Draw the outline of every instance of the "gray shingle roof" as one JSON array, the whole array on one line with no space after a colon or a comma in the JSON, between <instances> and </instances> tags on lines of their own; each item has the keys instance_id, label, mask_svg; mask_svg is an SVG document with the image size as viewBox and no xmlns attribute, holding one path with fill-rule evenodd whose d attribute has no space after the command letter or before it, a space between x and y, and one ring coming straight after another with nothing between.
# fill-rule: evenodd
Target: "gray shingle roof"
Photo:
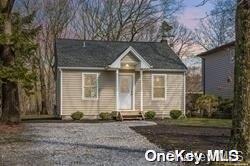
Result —
<instances>
[{"instance_id":1,"label":"gray shingle roof","mask_svg":"<svg viewBox=\"0 0 250 166\"><path fill-rule=\"evenodd\" d=\"M131 46L155 69L187 69L183 63L166 43L154 42L133 42L111 41L88 41L68 39L58 39L56 42L57 67L106 67L116 60L121 54L124 51L130 46ZM85 41L85 47L82 46Z\"/></svg>"}]
</instances>

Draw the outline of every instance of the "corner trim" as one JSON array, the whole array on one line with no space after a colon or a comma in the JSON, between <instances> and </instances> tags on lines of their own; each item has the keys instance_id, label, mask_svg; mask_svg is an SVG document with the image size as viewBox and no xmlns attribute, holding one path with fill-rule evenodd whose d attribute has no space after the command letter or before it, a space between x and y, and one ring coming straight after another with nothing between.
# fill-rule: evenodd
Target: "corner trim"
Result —
<instances>
[{"instance_id":1,"label":"corner trim","mask_svg":"<svg viewBox=\"0 0 250 166\"><path fill-rule=\"evenodd\" d=\"M62 114L62 103L63 105L62 101L63 95L63 90L62 92L63 88L63 71L60 69L59 68L60 74L60 117Z\"/></svg>"}]
</instances>

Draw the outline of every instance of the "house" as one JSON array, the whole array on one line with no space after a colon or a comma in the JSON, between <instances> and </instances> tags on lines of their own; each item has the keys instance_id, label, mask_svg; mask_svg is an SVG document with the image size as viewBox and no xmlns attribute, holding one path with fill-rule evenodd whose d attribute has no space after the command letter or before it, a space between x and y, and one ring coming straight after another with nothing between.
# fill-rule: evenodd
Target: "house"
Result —
<instances>
[{"instance_id":1,"label":"house","mask_svg":"<svg viewBox=\"0 0 250 166\"><path fill-rule=\"evenodd\" d=\"M182 110L185 115L185 77L186 67L164 40L160 42L134 42L112 41L88 41L68 39L58 39L56 42L56 58L57 80L57 106L60 117L65 118L77 111L83 112L85 118L97 118L101 112L111 112L115 111L119 113L123 112L132 113L138 111L140 112L155 111L157 116L163 118L169 116L169 112L174 109Z\"/></svg>"},{"instance_id":2,"label":"house","mask_svg":"<svg viewBox=\"0 0 250 166\"><path fill-rule=\"evenodd\" d=\"M198 55L201 59L202 57L202 62L203 90L204 94L210 94L218 96L224 98L233 98L233 94L234 72L234 64L235 46L235 42L231 42L229 43L200 54Z\"/></svg>"}]
</instances>

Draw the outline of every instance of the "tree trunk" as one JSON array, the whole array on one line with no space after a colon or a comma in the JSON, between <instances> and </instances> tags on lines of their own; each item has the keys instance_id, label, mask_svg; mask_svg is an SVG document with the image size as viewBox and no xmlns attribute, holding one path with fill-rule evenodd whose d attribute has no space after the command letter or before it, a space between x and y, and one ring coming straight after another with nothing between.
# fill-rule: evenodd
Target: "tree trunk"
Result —
<instances>
[{"instance_id":1,"label":"tree trunk","mask_svg":"<svg viewBox=\"0 0 250 166\"><path fill-rule=\"evenodd\" d=\"M41 93L41 114L48 114L47 107L47 95L46 90L47 92L46 87L45 80L45 76L44 72L43 67L41 67L43 64L39 64L41 65L40 67L40 81L41 89L40 87Z\"/></svg>"},{"instance_id":2,"label":"tree trunk","mask_svg":"<svg viewBox=\"0 0 250 166\"><path fill-rule=\"evenodd\" d=\"M9 123L16 123L20 122L20 110L19 103L18 88L17 84L15 82L7 81L2 85L2 114L1 121Z\"/></svg>"},{"instance_id":3,"label":"tree trunk","mask_svg":"<svg viewBox=\"0 0 250 166\"><path fill-rule=\"evenodd\" d=\"M231 139L232 148L242 151L243 153L244 160L250 162L250 40L249 42L250 36L250 2L247 0L238 0L236 16L236 43L235 62L235 66L234 99L233 122L232 136Z\"/></svg>"},{"instance_id":4,"label":"tree trunk","mask_svg":"<svg viewBox=\"0 0 250 166\"><path fill-rule=\"evenodd\" d=\"M2 79L2 114L1 121L5 122L9 122L16 123L20 122L20 110L19 99L18 86L16 82L14 82L4 79ZM3 50L1 54L1 60L3 61L3 65L6 66L7 66L11 65L14 61L14 55L10 47L11 46L6 45Z\"/></svg>"}]
</instances>

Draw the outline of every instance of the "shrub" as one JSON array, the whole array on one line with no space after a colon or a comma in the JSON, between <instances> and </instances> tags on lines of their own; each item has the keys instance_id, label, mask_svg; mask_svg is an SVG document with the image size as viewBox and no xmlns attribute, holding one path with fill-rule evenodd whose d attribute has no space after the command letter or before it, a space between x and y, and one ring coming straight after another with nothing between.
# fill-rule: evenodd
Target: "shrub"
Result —
<instances>
[{"instance_id":1,"label":"shrub","mask_svg":"<svg viewBox=\"0 0 250 166\"><path fill-rule=\"evenodd\" d=\"M78 112L75 112L71 114L71 118L74 120L79 120L83 118L84 114L82 112L76 111Z\"/></svg>"},{"instance_id":2,"label":"shrub","mask_svg":"<svg viewBox=\"0 0 250 166\"><path fill-rule=\"evenodd\" d=\"M195 105L197 99L201 96L203 95L200 93L188 93L186 96L186 116L189 117L197 116L197 113L198 111Z\"/></svg>"},{"instance_id":3,"label":"shrub","mask_svg":"<svg viewBox=\"0 0 250 166\"><path fill-rule=\"evenodd\" d=\"M227 113L232 113L233 107L233 100L227 99L221 99L221 101L219 103L218 109L220 112Z\"/></svg>"},{"instance_id":4,"label":"shrub","mask_svg":"<svg viewBox=\"0 0 250 166\"><path fill-rule=\"evenodd\" d=\"M99 114L100 118L103 120L108 120L112 119L112 117L111 113L105 112L103 112Z\"/></svg>"},{"instance_id":5,"label":"shrub","mask_svg":"<svg viewBox=\"0 0 250 166\"><path fill-rule=\"evenodd\" d=\"M154 119L156 114L154 111L149 111L145 113L146 120L147 119Z\"/></svg>"},{"instance_id":6,"label":"shrub","mask_svg":"<svg viewBox=\"0 0 250 166\"><path fill-rule=\"evenodd\" d=\"M182 111L180 110L171 110L170 113L170 117L173 119L177 119L182 115Z\"/></svg>"},{"instance_id":7,"label":"shrub","mask_svg":"<svg viewBox=\"0 0 250 166\"><path fill-rule=\"evenodd\" d=\"M218 98L212 95L203 95L197 99L196 102L196 108L199 110L201 118L202 116L203 118L205 114L205 112L208 117L212 117L213 113L215 113L215 112L218 108L219 103Z\"/></svg>"},{"instance_id":8,"label":"shrub","mask_svg":"<svg viewBox=\"0 0 250 166\"><path fill-rule=\"evenodd\" d=\"M229 99L221 99L219 100L218 111L212 116L215 118L230 119L232 118L233 102L233 100Z\"/></svg>"},{"instance_id":9,"label":"shrub","mask_svg":"<svg viewBox=\"0 0 250 166\"><path fill-rule=\"evenodd\" d=\"M118 115L118 112L114 111L111 113L111 118L114 120L116 120Z\"/></svg>"}]
</instances>

